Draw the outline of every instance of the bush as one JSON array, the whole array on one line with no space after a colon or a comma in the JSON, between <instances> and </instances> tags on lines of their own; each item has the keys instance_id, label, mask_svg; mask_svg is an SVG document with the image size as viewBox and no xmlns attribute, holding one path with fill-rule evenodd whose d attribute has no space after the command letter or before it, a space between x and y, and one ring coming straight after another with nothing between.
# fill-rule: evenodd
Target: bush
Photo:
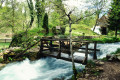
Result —
<instances>
[{"instance_id":1,"label":"bush","mask_svg":"<svg viewBox=\"0 0 120 80\"><path fill-rule=\"evenodd\" d=\"M97 41L103 43L110 43L119 42L120 40L120 39L115 37L110 37L112 38L101 38L97 39L99 38L91 39L87 39L85 40L93 41Z\"/></svg>"},{"instance_id":2,"label":"bush","mask_svg":"<svg viewBox=\"0 0 120 80\"><path fill-rule=\"evenodd\" d=\"M61 29L61 34L65 35L64 34L66 29L67 28L63 27Z\"/></svg>"},{"instance_id":3,"label":"bush","mask_svg":"<svg viewBox=\"0 0 120 80\"><path fill-rule=\"evenodd\" d=\"M25 32L22 33L21 33L14 35L14 36L12 40L12 42L11 42L9 47L23 47L24 48L31 44L33 40L33 38L28 35L26 36Z\"/></svg>"},{"instance_id":4,"label":"bush","mask_svg":"<svg viewBox=\"0 0 120 80\"><path fill-rule=\"evenodd\" d=\"M48 17L47 13L45 13L43 21L43 26L42 26L45 30L46 28L46 34L50 33L49 32L48 23Z\"/></svg>"},{"instance_id":5,"label":"bush","mask_svg":"<svg viewBox=\"0 0 120 80\"><path fill-rule=\"evenodd\" d=\"M0 63L2 63L4 61L1 57L0 59Z\"/></svg>"},{"instance_id":6,"label":"bush","mask_svg":"<svg viewBox=\"0 0 120 80\"><path fill-rule=\"evenodd\" d=\"M52 31L55 36L57 34L56 31L56 27L54 27L53 26Z\"/></svg>"}]
</instances>

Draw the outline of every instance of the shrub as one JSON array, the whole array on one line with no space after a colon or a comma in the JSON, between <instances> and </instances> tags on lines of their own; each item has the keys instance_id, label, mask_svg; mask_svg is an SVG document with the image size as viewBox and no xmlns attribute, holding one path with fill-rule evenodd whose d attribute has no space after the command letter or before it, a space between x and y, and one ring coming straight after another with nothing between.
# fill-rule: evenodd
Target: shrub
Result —
<instances>
[{"instance_id":1,"label":"shrub","mask_svg":"<svg viewBox=\"0 0 120 80\"><path fill-rule=\"evenodd\" d=\"M64 34L66 29L67 28L63 27L61 29L61 34L65 35Z\"/></svg>"},{"instance_id":2,"label":"shrub","mask_svg":"<svg viewBox=\"0 0 120 80\"><path fill-rule=\"evenodd\" d=\"M0 63L4 61L1 57L0 59Z\"/></svg>"},{"instance_id":3,"label":"shrub","mask_svg":"<svg viewBox=\"0 0 120 80\"><path fill-rule=\"evenodd\" d=\"M57 34L56 31L56 27L54 27L53 26L52 31L55 36Z\"/></svg>"},{"instance_id":4,"label":"shrub","mask_svg":"<svg viewBox=\"0 0 120 80\"><path fill-rule=\"evenodd\" d=\"M47 13L45 13L43 21L43 26L42 26L45 30L46 28L46 34L50 33L49 32L48 23L48 17Z\"/></svg>"}]
</instances>

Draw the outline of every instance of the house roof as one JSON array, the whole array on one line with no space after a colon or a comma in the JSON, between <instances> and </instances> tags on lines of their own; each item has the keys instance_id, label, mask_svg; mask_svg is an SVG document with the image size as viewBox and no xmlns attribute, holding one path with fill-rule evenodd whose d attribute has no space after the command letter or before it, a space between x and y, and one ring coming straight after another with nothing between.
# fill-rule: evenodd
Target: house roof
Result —
<instances>
[{"instance_id":1,"label":"house roof","mask_svg":"<svg viewBox=\"0 0 120 80\"><path fill-rule=\"evenodd\" d=\"M107 27L108 23L107 22L108 18L104 15L98 20L98 26L103 27Z\"/></svg>"}]
</instances>

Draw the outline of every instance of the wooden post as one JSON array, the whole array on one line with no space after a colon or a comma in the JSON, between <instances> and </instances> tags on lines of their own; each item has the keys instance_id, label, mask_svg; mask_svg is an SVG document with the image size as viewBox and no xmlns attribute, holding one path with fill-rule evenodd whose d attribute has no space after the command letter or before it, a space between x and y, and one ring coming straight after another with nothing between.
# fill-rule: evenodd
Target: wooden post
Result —
<instances>
[{"instance_id":1,"label":"wooden post","mask_svg":"<svg viewBox=\"0 0 120 80\"><path fill-rule=\"evenodd\" d=\"M97 59L96 51L97 43L95 40L94 45L94 54L93 59Z\"/></svg>"},{"instance_id":2,"label":"wooden post","mask_svg":"<svg viewBox=\"0 0 120 80\"><path fill-rule=\"evenodd\" d=\"M61 41L59 39L59 49L58 58L62 57L61 56Z\"/></svg>"},{"instance_id":3,"label":"wooden post","mask_svg":"<svg viewBox=\"0 0 120 80\"><path fill-rule=\"evenodd\" d=\"M69 47L68 45L69 52L68 53L70 58L71 53L70 48L70 39L69 41Z\"/></svg>"},{"instance_id":4,"label":"wooden post","mask_svg":"<svg viewBox=\"0 0 120 80\"><path fill-rule=\"evenodd\" d=\"M41 41L40 50L37 55L37 59L41 58L43 55L42 50L43 52L43 40L41 39L40 43Z\"/></svg>"},{"instance_id":5,"label":"wooden post","mask_svg":"<svg viewBox=\"0 0 120 80\"><path fill-rule=\"evenodd\" d=\"M6 44L6 40L5 38L5 42Z\"/></svg>"},{"instance_id":6,"label":"wooden post","mask_svg":"<svg viewBox=\"0 0 120 80\"><path fill-rule=\"evenodd\" d=\"M52 40L50 40L50 49L49 47L50 51L51 53L52 51L52 46L53 48L52 44ZM52 39L51 37L50 39Z\"/></svg>"},{"instance_id":7,"label":"wooden post","mask_svg":"<svg viewBox=\"0 0 120 80\"><path fill-rule=\"evenodd\" d=\"M86 50L85 54L85 58L83 63L86 64L87 64L88 56L88 42L86 42L86 49L84 50Z\"/></svg>"}]
</instances>

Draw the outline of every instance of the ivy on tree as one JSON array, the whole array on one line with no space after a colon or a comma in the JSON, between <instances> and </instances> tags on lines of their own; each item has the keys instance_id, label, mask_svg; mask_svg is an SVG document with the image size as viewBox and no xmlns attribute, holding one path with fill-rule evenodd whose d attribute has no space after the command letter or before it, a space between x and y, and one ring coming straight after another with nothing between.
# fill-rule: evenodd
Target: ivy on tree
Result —
<instances>
[{"instance_id":1,"label":"ivy on tree","mask_svg":"<svg viewBox=\"0 0 120 80\"><path fill-rule=\"evenodd\" d=\"M112 4L111 5L110 13L108 21L108 25L109 23L108 28L111 30L115 30L115 37L117 37L117 31L119 30L120 26L119 21L120 23L120 1L118 0L113 0Z\"/></svg>"},{"instance_id":2,"label":"ivy on tree","mask_svg":"<svg viewBox=\"0 0 120 80\"><path fill-rule=\"evenodd\" d=\"M42 26L45 30L46 28L46 34L50 33L49 32L48 23L48 17L47 13L45 13L43 21L43 26Z\"/></svg>"}]
</instances>

